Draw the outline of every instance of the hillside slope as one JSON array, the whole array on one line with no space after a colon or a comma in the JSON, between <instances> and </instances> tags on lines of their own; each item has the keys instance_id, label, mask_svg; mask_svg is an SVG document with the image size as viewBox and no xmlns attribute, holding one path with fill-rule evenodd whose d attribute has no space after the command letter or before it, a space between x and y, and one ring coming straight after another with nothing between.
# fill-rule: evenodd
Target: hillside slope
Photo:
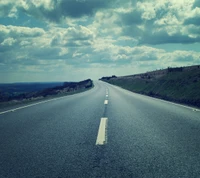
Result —
<instances>
[{"instance_id":1,"label":"hillside slope","mask_svg":"<svg viewBox=\"0 0 200 178\"><path fill-rule=\"evenodd\" d=\"M189 67L169 68L167 69L150 72L135 75L119 77L114 76L110 77L104 77L100 79L104 81L121 87L131 91L163 99L175 102L182 103L195 106L200 107L200 66L191 66Z\"/></svg>"},{"instance_id":2,"label":"hillside slope","mask_svg":"<svg viewBox=\"0 0 200 178\"><path fill-rule=\"evenodd\" d=\"M92 87L93 85L93 83L91 79L88 79L83 81L77 82L64 82L61 86L60 82L58 86L57 86L46 88L38 91L38 88L40 87L36 87L34 86L33 90L30 92L29 91L30 89L27 90L27 85L23 84L21 85L21 89L19 90L24 91L25 91L26 88L26 92L20 92L19 94L16 94L16 92L12 93L13 92L1 92L5 90L6 90L6 86L4 86L4 90L1 89L1 86L0 89L0 103L5 102L16 101L14 102L23 101L39 99L42 99L49 96L58 96L71 94L81 92L86 90ZM23 88L25 85L25 89L23 90ZM8 90L10 87L9 85ZM20 86L17 87L20 88Z\"/></svg>"}]
</instances>

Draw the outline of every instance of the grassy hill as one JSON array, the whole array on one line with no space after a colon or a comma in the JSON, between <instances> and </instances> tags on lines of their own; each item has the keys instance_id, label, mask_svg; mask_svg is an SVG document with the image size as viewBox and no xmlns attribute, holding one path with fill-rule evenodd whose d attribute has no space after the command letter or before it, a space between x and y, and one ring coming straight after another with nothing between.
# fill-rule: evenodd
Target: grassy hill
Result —
<instances>
[{"instance_id":1,"label":"grassy hill","mask_svg":"<svg viewBox=\"0 0 200 178\"><path fill-rule=\"evenodd\" d=\"M35 92L45 90L43 89L51 88L64 85L63 84L63 82L34 82L28 83L24 82L26 83L10 83L0 84L0 94L6 96L16 96L25 93Z\"/></svg>"},{"instance_id":2,"label":"grassy hill","mask_svg":"<svg viewBox=\"0 0 200 178\"><path fill-rule=\"evenodd\" d=\"M82 81L78 82L50 83L25 83L19 84L21 83L13 84L0 84L0 103L6 103L11 102L9 103L25 101L30 101L38 99L42 99L51 96L61 96L65 95L72 94L84 91L92 87L93 83L91 79L89 79Z\"/></svg>"},{"instance_id":3,"label":"grassy hill","mask_svg":"<svg viewBox=\"0 0 200 178\"><path fill-rule=\"evenodd\" d=\"M100 79L104 81L121 87L131 91L163 99L175 102L182 103L189 105L200 107L200 67L198 64L197 66L171 68L169 68L162 70L153 71L135 75L119 77L114 76L110 77L104 77Z\"/></svg>"}]
</instances>

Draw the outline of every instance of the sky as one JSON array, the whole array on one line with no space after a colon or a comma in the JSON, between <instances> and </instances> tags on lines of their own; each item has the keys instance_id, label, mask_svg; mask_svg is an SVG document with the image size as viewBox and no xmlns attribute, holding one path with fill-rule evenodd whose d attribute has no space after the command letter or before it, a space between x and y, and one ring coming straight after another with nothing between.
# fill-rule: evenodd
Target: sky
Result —
<instances>
[{"instance_id":1,"label":"sky","mask_svg":"<svg viewBox=\"0 0 200 178\"><path fill-rule=\"evenodd\" d=\"M66 81L78 81L90 78L95 80L104 76L114 75L119 76L134 74L171 67L186 66L200 64L200 0L93 0L0 0L0 83L25 82Z\"/></svg>"}]
</instances>

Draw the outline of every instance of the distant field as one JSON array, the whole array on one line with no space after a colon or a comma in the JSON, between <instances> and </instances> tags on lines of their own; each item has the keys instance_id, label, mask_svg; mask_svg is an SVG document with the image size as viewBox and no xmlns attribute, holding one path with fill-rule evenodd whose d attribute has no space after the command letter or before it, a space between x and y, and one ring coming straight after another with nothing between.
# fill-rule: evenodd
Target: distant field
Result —
<instances>
[{"instance_id":1,"label":"distant field","mask_svg":"<svg viewBox=\"0 0 200 178\"><path fill-rule=\"evenodd\" d=\"M13 95L17 95L18 94L30 92L44 90L42 89L51 88L56 86L60 86L63 85L63 82L45 82L43 83L18 83L4 84L0 84L0 93L5 93Z\"/></svg>"},{"instance_id":2,"label":"distant field","mask_svg":"<svg viewBox=\"0 0 200 178\"><path fill-rule=\"evenodd\" d=\"M162 70L150 72L145 73L136 75L120 77L105 77L100 80L116 85L129 90L135 92L167 100L194 106L200 107L200 66L192 66L190 67L170 68Z\"/></svg>"},{"instance_id":3,"label":"distant field","mask_svg":"<svg viewBox=\"0 0 200 178\"><path fill-rule=\"evenodd\" d=\"M0 107L4 107L9 105L25 103L30 102L32 102L36 100L41 100L54 97L58 97L77 93L85 91L93 87L93 83L91 79L88 79L83 81L77 82L63 82L43 83L24 83L4 84L0 84Z\"/></svg>"}]
</instances>

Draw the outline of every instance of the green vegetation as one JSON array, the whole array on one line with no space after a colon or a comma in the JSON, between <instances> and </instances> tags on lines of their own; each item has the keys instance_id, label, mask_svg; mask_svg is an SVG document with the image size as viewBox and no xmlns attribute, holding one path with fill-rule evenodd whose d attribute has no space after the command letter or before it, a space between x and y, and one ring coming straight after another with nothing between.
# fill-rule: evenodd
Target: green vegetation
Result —
<instances>
[{"instance_id":1,"label":"green vegetation","mask_svg":"<svg viewBox=\"0 0 200 178\"><path fill-rule=\"evenodd\" d=\"M44 84L39 83L39 84L34 83L34 84L29 83L25 84L26 83L20 84L1 84L0 87L0 107L4 107L8 105L10 105L22 103L28 103L33 102L36 100L50 99L51 98L64 96L73 94L83 92L93 87L93 83L91 79L88 79L83 81L77 82L67 82L61 83L63 84L57 83L60 85L55 86L55 83L50 85ZM34 87L31 90L30 86ZM47 86L54 86L49 88ZM37 90L41 88L44 88L40 90Z\"/></svg>"},{"instance_id":2,"label":"green vegetation","mask_svg":"<svg viewBox=\"0 0 200 178\"><path fill-rule=\"evenodd\" d=\"M130 76L111 78L107 80L102 79L104 81L121 87L131 91L167 100L194 106L200 107L200 66L190 66L192 67L178 68L170 68L163 70L145 73L146 74L141 74Z\"/></svg>"}]
</instances>

